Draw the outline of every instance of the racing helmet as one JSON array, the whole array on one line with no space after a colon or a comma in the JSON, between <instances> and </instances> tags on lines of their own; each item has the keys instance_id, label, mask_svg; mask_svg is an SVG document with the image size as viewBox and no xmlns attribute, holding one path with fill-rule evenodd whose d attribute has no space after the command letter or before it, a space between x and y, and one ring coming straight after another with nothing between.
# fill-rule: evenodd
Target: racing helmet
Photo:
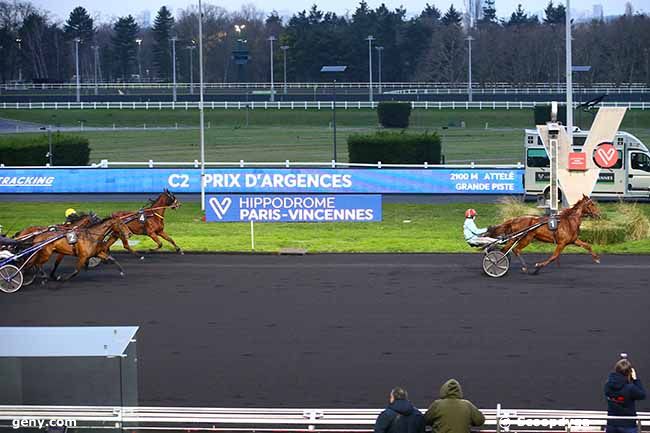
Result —
<instances>
[{"instance_id":1,"label":"racing helmet","mask_svg":"<svg viewBox=\"0 0 650 433\"><path fill-rule=\"evenodd\" d=\"M67 208L65 212L65 217L67 218L77 213L75 209L71 208Z\"/></svg>"},{"instance_id":2,"label":"racing helmet","mask_svg":"<svg viewBox=\"0 0 650 433\"><path fill-rule=\"evenodd\" d=\"M472 218L476 217L477 213L475 209L470 209L472 208L465 210L465 218Z\"/></svg>"}]
</instances>

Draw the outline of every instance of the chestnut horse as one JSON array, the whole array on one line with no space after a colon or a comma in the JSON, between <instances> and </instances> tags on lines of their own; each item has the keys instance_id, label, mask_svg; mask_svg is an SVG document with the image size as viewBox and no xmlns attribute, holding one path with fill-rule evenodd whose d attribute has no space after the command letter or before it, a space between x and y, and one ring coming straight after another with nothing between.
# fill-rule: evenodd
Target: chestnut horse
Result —
<instances>
[{"instance_id":1,"label":"chestnut horse","mask_svg":"<svg viewBox=\"0 0 650 433\"><path fill-rule=\"evenodd\" d=\"M154 200L150 200L149 205L136 212L126 211L119 211L112 214L112 217L120 218L127 226L133 235L145 235L151 238L158 245L153 251L158 250L163 246L162 241L158 238L161 237L173 245L177 253L183 254L182 250L165 230L165 211L167 208L174 209L180 208L180 203L173 193L166 189ZM123 247L130 252L137 255L136 253L123 238L122 240ZM111 244L117 240L112 238L107 242ZM118 235L113 234L114 238Z\"/></svg>"},{"instance_id":2,"label":"chestnut horse","mask_svg":"<svg viewBox=\"0 0 650 433\"><path fill-rule=\"evenodd\" d=\"M512 251L519 259L522 266L522 271L527 272L527 265L520 252L534 240L546 243L555 243L556 247L552 255L546 260L535 264L535 273L554 261L558 258L567 245L575 245L585 249L590 253L595 263L600 263L600 259L589 244L579 239L580 228L582 217L589 217L600 218L600 212L596 204L586 195L571 207L563 210L555 217L557 221L557 230L551 230L548 224L543 224L524 235ZM522 216L508 220L501 224L489 228L485 236L494 237L505 236L523 231L539 223L550 221L551 217L547 216ZM501 251L507 251L517 239L513 239L505 244Z\"/></svg>"},{"instance_id":3,"label":"chestnut horse","mask_svg":"<svg viewBox=\"0 0 650 433\"><path fill-rule=\"evenodd\" d=\"M66 281L78 275L82 267L86 266L89 258L97 257L104 261L108 261L116 265L120 271L120 275L124 277L124 271L120 264L109 253L110 244L107 248L105 239L114 237L123 239L130 237L130 232L124 223L118 218L106 218L99 223L85 228L79 228L64 232L48 232L34 238L34 244L58 237L57 240L45 246L34 258L33 265L40 267L48 261L53 254L76 256L77 260L75 271L62 280ZM55 273L61 260L58 258L49 276L56 279ZM70 244L69 235L76 235L76 242Z\"/></svg>"},{"instance_id":4,"label":"chestnut horse","mask_svg":"<svg viewBox=\"0 0 650 433\"><path fill-rule=\"evenodd\" d=\"M16 233L13 237L14 239L22 242L29 241L36 236L51 231L67 231L76 228L80 228L88 226L92 224L96 224L102 220L95 214L91 212L90 214L82 214L76 221L68 223L48 226L30 226Z\"/></svg>"}]
</instances>

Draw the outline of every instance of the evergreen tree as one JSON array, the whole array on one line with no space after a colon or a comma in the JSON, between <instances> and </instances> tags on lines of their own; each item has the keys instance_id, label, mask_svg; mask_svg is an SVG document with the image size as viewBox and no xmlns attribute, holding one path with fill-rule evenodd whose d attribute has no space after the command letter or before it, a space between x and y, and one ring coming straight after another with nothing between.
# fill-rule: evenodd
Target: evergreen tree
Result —
<instances>
[{"instance_id":1,"label":"evergreen tree","mask_svg":"<svg viewBox=\"0 0 650 433\"><path fill-rule=\"evenodd\" d=\"M172 56L170 42L172 35L174 24L174 19L170 11L163 5L159 10L155 19L154 24L151 30L153 35L153 63L159 77L169 80L172 68Z\"/></svg>"},{"instance_id":2,"label":"evergreen tree","mask_svg":"<svg viewBox=\"0 0 650 433\"><path fill-rule=\"evenodd\" d=\"M483 24L492 23L496 23L498 22L496 14L495 0L486 0L486 2L482 9L483 17L479 22Z\"/></svg>"},{"instance_id":3,"label":"evergreen tree","mask_svg":"<svg viewBox=\"0 0 650 433\"><path fill-rule=\"evenodd\" d=\"M462 16L460 12L456 10L452 4L443 17L442 17L441 21L445 26L454 25L460 26L462 21Z\"/></svg>"},{"instance_id":4,"label":"evergreen tree","mask_svg":"<svg viewBox=\"0 0 650 433\"><path fill-rule=\"evenodd\" d=\"M123 80L127 80L134 69L133 66L136 62L137 48L136 38L139 32L139 27L134 18L130 14L126 17L122 17L117 20L113 27L114 34L112 40L114 58L114 62L116 70L116 75L121 77Z\"/></svg>"},{"instance_id":5,"label":"evergreen tree","mask_svg":"<svg viewBox=\"0 0 650 433\"><path fill-rule=\"evenodd\" d=\"M539 22L537 15L533 15L529 16L523 8L521 4L519 4L516 10L512 13L510 18L505 25L512 26L518 26L525 25L538 24Z\"/></svg>"},{"instance_id":6,"label":"evergreen tree","mask_svg":"<svg viewBox=\"0 0 650 433\"><path fill-rule=\"evenodd\" d=\"M64 32L66 39L71 40L79 37L84 43L89 43L93 41L95 32L94 23L93 19L89 15L85 8L78 6L71 12L69 17L64 26Z\"/></svg>"},{"instance_id":7,"label":"evergreen tree","mask_svg":"<svg viewBox=\"0 0 650 433\"><path fill-rule=\"evenodd\" d=\"M550 0L547 6L544 11L545 14L544 23L548 25L559 25L564 24L566 18L565 15L566 12L564 4L558 4L558 6L554 6L553 2L554 1Z\"/></svg>"},{"instance_id":8,"label":"evergreen tree","mask_svg":"<svg viewBox=\"0 0 650 433\"><path fill-rule=\"evenodd\" d=\"M439 9L434 5L429 5L428 2L425 6L425 8L422 12L420 16L420 18L431 20L434 23L439 21L441 17L441 13Z\"/></svg>"}]
</instances>

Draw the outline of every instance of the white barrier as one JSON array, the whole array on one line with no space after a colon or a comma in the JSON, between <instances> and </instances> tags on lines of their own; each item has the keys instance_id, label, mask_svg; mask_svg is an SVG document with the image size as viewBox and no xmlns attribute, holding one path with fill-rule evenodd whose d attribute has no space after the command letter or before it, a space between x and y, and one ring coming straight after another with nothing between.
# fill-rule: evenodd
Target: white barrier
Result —
<instances>
[{"instance_id":1,"label":"white barrier","mask_svg":"<svg viewBox=\"0 0 650 433\"><path fill-rule=\"evenodd\" d=\"M55 419L74 420L77 428L115 428L132 431L160 430L173 431L201 430L251 432L370 432L381 409L285 409L263 408L206 408L184 407L120 407L98 406L0 406L0 427L10 427L15 420L50 420ZM503 409L499 406L495 409L482 409L487 421L480 431L485 432L513 432L517 431L534 432L600 432L608 420L607 413L600 411L590 411ZM637 417L624 419L635 419L643 432L650 428L650 412L641 412Z\"/></svg>"},{"instance_id":2,"label":"white barrier","mask_svg":"<svg viewBox=\"0 0 650 433\"><path fill-rule=\"evenodd\" d=\"M150 110L177 109L181 110L198 109L200 102L189 102L42 102L10 103L4 102L0 104L1 109L29 110L48 109L61 110L80 109L85 110L118 109L139 109ZM451 109L455 110L470 109L530 109L540 105L548 105L548 102L523 101L516 102L506 101L409 101L414 109L429 109L434 110ZM275 102L263 101L246 102L242 101L212 101L203 103L204 109L232 109L236 110L249 109L290 109L294 110L301 109L331 110L333 106L333 101L279 101ZM336 107L343 109L373 109L377 107L378 102L358 101L336 101ZM650 102L603 102L599 106L610 107L625 107L629 109L650 109ZM580 105L574 102L574 106Z\"/></svg>"},{"instance_id":3,"label":"white barrier","mask_svg":"<svg viewBox=\"0 0 650 433\"><path fill-rule=\"evenodd\" d=\"M473 162L466 164L431 164L427 163L419 164L386 164L379 161L375 164L367 163L348 163L332 161L328 162L299 162L286 160L281 162L249 162L241 160L236 162L205 162L205 167L240 167L275 168L279 167L292 168L320 167L325 168L397 168L410 169L415 168L430 169L521 169L525 166L520 162L513 164L477 164ZM157 161L135 162L129 161L121 162L102 160L98 163L94 163L89 166L7 166L0 163L0 168L11 169L98 169L116 167L124 168L129 167L147 168L184 167L199 168L201 163L197 160L190 162L171 162Z\"/></svg>"}]
</instances>

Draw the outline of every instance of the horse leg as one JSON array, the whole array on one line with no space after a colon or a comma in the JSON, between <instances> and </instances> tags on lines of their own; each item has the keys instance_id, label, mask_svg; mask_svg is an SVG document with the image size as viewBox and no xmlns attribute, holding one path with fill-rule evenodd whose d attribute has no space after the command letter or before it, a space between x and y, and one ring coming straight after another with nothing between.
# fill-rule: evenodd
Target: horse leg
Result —
<instances>
[{"instance_id":1,"label":"horse leg","mask_svg":"<svg viewBox=\"0 0 650 433\"><path fill-rule=\"evenodd\" d=\"M59 280L62 281L66 282L75 277L79 274L82 268L85 264L88 258L81 254L78 258L77 263L75 269L75 271L68 275L64 277L59 277Z\"/></svg>"},{"instance_id":2,"label":"horse leg","mask_svg":"<svg viewBox=\"0 0 650 433\"><path fill-rule=\"evenodd\" d=\"M522 272L528 273L528 266L521 253L523 249L531 243L534 238L534 233L525 236L515 247L512 251L515 256L517 257L520 262Z\"/></svg>"},{"instance_id":3,"label":"horse leg","mask_svg":"<svg viewBox=\"0 0 650 433\"><path fill-rule=\"evenodd\" d=\"M552 255L546 260L542 262L538 263L535 264L535 269L534 274L536 274L544 267L556 260L560 255L563 250L566 246L566 244L558 244Z\"/></svg>"},{"instance_id":4,"label":"horse leg","mask_svg":"<svg viewBox=\"0 0 650 433\"><path fill-rule=\"evenodd\" d=\"M163 245L161 240L159 239L157 234L154 232L148 232L147 234L157 245L157 247L149 251L156 251L162 248Z\"/></svg>"},{"instance_id":5,"label":"horse leg","mask_svg":"<svg viewBox=\"0 0 650 433\"><path fill-rule=\"evenodd\" d=\"M577 238L574 244L588 251L591 255L593 261L598 264L600 263L600 258L592 249L591 245Z\"/></svg>"},{"instance_id":6,"label":"horse leg","mask_svg":"<svg viewBox=\"0 0 650 433\"><path fill-rule=\"evenodd\" d=\"M117 266L120 272L120 276L123 277L125 276L125 272L120 263L112 256L108 254L104 253L99 257L104 260L108 261Z\"/></svg>"},{"instance_id":7,"label":"horse leg","mask_svg":"<svg viewBox=\"0 0 650 433\"><path fill-rule=\"evenodd\" d=\"M63 254L59 254L56 259L53 267L50 273L49 277L54 280L57 280L55 273L64 257Z\"/></svg>"},{"instance_id":8,"label":"horse leg","mask_svg":"<svg viewBox=\"0 0 650 433\"><path fill-rule=\"evenodd\" d=\"M177 253L184 254L182 250L175 242L171 237L169 234L168 234L163 230L158 233L158 235L169 242L174 246Z\"/></svg>"}]
</instances>

